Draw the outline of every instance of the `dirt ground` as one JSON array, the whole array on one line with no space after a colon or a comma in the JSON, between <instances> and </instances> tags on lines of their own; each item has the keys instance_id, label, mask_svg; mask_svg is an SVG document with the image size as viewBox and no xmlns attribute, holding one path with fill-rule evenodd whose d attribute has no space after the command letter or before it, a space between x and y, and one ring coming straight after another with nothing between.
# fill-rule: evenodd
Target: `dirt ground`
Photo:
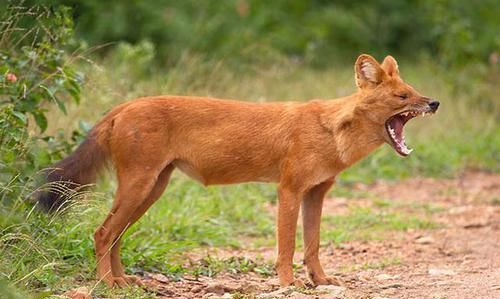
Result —
<instances>
[{"instance_id":1,"label":"dirt ground","mask_svg":"<svg viewBox=\"0 0 500 299\"><path fill-rule=\"evenodd\" d=\"M500 298L500 175L480 172L468 172L455 179L440 179L418 178L393 183L381 182L370 185L357 185L354 189L399 202L431 203L439 208L438 212L431 213L432 220L441 225L436 229L395 232L377 241L356 241L344 243L340 246L325 246L321 248L321 260L327 273L339 277L343 286L324 287L305 289L280 289L275 278L264 278L254 273L233 275L229 274L220 274L213 278L203 278L186 277L180 281L171 281L161 274L145 274L143 282L156 289L157 296L161 298L379 298ZM275 248L260 248L256 250L213 250L210 255L224 257L231 256L264 257L269 260L274 260ZM342 213L346 201L341 198L327 198L323 214ZM298 269L298 276L305 279L304 269ZM300 263L301 252L296 253L296 262Z\"/></svg>"}]
</instances>

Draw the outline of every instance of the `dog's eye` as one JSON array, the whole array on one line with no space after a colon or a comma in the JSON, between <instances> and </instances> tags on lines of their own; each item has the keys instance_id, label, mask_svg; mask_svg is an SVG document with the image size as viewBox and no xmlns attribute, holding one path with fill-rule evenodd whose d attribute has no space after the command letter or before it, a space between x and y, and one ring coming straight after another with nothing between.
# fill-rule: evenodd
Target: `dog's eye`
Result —
<instances>
[{"instance_id":1,"label":"dog's eye","mask_svg":"<svg viewBox=\"0 0 500 299\"><path fill-rule=\"evenodd\" d=\"M405 94L399 94L395 95L397 96L403 100L406 100L408 98L408 94L404 93Z\"/></svg>"}]
</instances>

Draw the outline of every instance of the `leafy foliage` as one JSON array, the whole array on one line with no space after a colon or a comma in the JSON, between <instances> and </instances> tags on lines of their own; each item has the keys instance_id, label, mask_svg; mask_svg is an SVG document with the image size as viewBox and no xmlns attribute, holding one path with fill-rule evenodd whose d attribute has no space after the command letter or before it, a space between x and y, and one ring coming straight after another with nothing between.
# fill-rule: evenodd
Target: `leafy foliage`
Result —
<instances>
[{"instance_id":1,"label":"leafy foliage","mask_svg":"<svg viewBox=\"0 0 500 299\"><path fill-rule=\"evenodd\" d=\"M74 44L70 11L65 8L54 10L39 6L24 8L12 5L2 14L0 31L0 173L1 182L15 180L25 181L27 177L35 171L59 158L62 152L70 151L75 140L81 137L80 132L74 132L72 141L66 142L62 131L56 137L44 134L49 124L46 114L50 105L56 105L62 113L66 113L66 103L70 100L79 103L83 75L74 68L73 63L79 56L68 56L64 48Z\"/></svg>"},{"instance_id":2,"label":"leafy foliage","mask_svg":"<svg viewBox=\"0 0 500 299\"><path fill-rule=\"evenodd\" d=\"M489 55L500 48L500 40L496 31L499 26L500 3L495 0L485 0L479 5L472 1L441 0L401 1L386 0L366 1L339 0L335 1L315 0L276 1L256 0L227 0L209 1L187 0L181 1L161 0L131 1L111 0L107 1L93 0L45 0L46 3L70 5L74 10L78 35L90 44L99 44L122 41L134 44L147 39L155 45L159 57L174 63L186 52L204 54L211 58L235 60L239 63L246 58L272 62L275 52L320 66L326 66L365 51L377 55L389 53L414 59L416 55L430 55L438 58L444 62L461 64L476 60L487 61Z\"/></svg>"}]
</instances>

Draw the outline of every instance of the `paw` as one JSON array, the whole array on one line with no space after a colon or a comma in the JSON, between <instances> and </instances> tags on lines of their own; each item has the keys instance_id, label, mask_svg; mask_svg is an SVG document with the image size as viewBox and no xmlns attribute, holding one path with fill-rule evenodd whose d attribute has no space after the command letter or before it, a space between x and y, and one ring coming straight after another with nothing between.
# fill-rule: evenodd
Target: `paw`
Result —
<instances>
[{"instance_id":1,"label":"paw","mask_svg":"<svg viewBox=\"0 0 500 299\"><path fill-rule=\"evenodd\" d=\"M121 276L107 277L102 281L105 282L108 286L109 287L126 287L134 285L143 286L143 284L139 277L131 275L125 275Z\"/></svg>"},{"instance_id":2,"label":"paw","mask_svg":"<svg viewBox=\"0 0 500 299\"><path fill-rule=\"evenodd\" d=\"M295 279L293 283L294 286L298 288L305 288L306 286L304 282L300 279Z\"/></svg>"},{"instance_id":3,"label":"paw","mask_svg":"<svg viewBox=\"0 0 500 299\"><path fill-rule=\"evenodd\" d=\"M123 275L123 277L128 284L134 284L139 286L143 286L144 285L142 281L139 276L133 275Z\"/></svg>"},{"instance_id":4,"label":"paw","mask_svg":"<svg viewBox=\"0 0 500 299\"><path fill-rule=\"evenodd\" d=\"M335 277L321 276L313 277L315 276L310 276L310 279L312 283L316 286L321 285L334 285L339 286L341 285L341 281Z\"/></svg>"},{"instance_id":5,"label":"paw","mask_svg":"<svg viewBox=\"0 0 500 299\"><path fill-rule=\"evenodd\" d=\"M305 283L300 279L295 279L291 278L293 279L284 280L280 280L280 286L282 287L286 287L293 286L299 288L303 288L305 287Z\"/></svg>"},{"instance_id":6,"label":"paw","mask_svg":"<svg viewBox=\"0 0 500 299\"><path fill-rule=\"evenodd\" d=\"M119 287L121 288L130 286L130 284L125 277L126 276L121 276L119 277L112 277L112 287Z\"/></svg>"}]
</instances>

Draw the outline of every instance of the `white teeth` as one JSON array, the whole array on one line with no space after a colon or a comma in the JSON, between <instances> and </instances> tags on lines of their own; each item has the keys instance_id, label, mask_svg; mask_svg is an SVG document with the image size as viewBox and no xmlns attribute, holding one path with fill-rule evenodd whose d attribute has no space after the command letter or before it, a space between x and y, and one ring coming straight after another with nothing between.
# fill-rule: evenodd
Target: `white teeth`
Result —
<instances>
[{"instance_id":1,"label":"white teeth","mask_svg":"<svg viewBox=\"0 0 500 299\"><path fill-rule=\"evenodd\" d=\"M414 149L409 149L407 148L404 135L401 136L401 140L398 140L394 129L390 126L388 126L388 131L394 143L400 152L404 154L405 155L409 155L413 150Z\"/></svg>"},{"instance_id":2,"label":"white teeth","mask_svg":"<svg viewBox=\"0 0 500 299\"><path fill-rule=\"evenodd\" d=\"M391 136L395 141L396 137L395 130L393 128L389 126L389 127L388 129Z\"/></svg>"},{"instance_id":3,"label":"white teeth","mask_svg":"<svg viewBox=\"0 0 500 299\"><path fill-rule=\"evenodd\" d=\"M422 112L422 117L425 116L425 112Z\"/></svg>"},{"instance_id":4,"label":"white teeth","mask_svg":"<svg viewBox=\"0 0 500 299\"><path fill-rule=\"evenodd\" d=\"M401 114L406 117L406 115L407 117L409 113L408 112L405 112Z\"/></svg>"},{"instance_id":5,"label":"white teeth","mask_svg":"<svg viewBox=\"0 0 500 299\"><path fill-rule=\"evenodd\" d=\"M409 149L405 146L404 146L400 148L402 149L401 150L404 154L409 155L413 150L414 149Z\"/></svg>"},{"instance_id":6,"label":"white teeth","mask_svg":"<svg viewBox=\"0 0 500 299\"><path fill-rule=\"evenodd\" d=\"M414 150L412 149L408 149L405 143L403 141L402 143L398 143L397 145L399 149L400 149L403 154L408 155Z\"/></svg>"}]
</instances>

